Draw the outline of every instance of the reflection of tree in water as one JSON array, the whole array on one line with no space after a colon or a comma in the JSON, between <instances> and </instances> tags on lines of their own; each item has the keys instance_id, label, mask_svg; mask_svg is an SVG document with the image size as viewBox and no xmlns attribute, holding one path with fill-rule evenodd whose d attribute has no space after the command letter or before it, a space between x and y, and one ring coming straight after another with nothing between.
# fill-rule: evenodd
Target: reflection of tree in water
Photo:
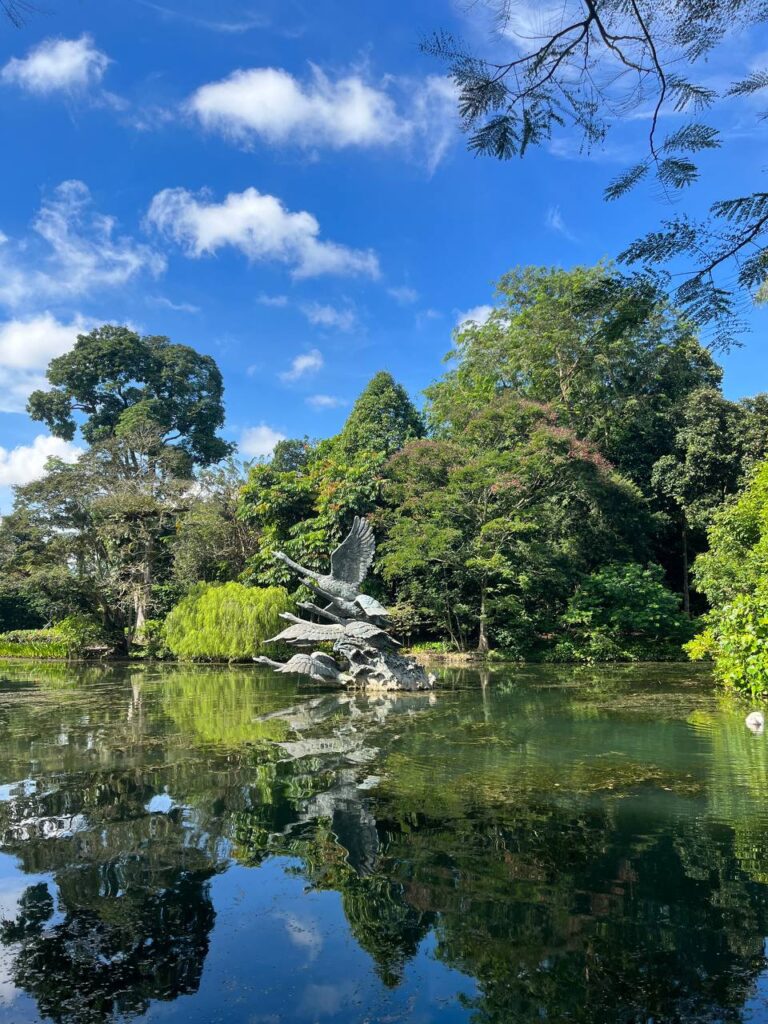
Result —
<instances>
[{"instance_id":1,"label":"reflection of tree in water","mask_svg":"<svg viewBox=\"0 0 768 1024\"><path fill-rule=\"evenodd\" d=\"M198 990L215 916L208 880L226 865L228 849L221 839L232 812L263 796L265 781L250 747L234 759L226 748L203 756L188 734L168 727L138 672L122 686L98 687L93 693L73 687L31 693L22 676L0 712L0 766L3 778L23 779L0 805L2 849L17 856L25 872L51 874L54 884L38 883L24 891L16 918L2 923L0 942L12 951L11 980L35 999L41 1015L69 1024L107 1021L146 1012L151 1000L169 1000ZM173 684L180 715L185 716L195 691L178 679ZM233 680L221 677L226 712ZM242 733L242 727L222 715L222 728ZM250 719L255 706L246 704L241 717ZM216 676L204 679L216 693ZM151 809L159 794L159 812Z\"/></svg>"},{"instance_id":2,"label":"reflection of tree in water","mask_svg":"<svg viewBox=\"0 0 768 1024\"><path fill-rule=\"evenodd\" d=\"M172 1000L180 995L197 991L215 916L206 885L210 872L176 872L165 889L148 889L128 907L115 904L106 914L105 908L76 904L70 907L63 893L59 896L59 914L54 913L54 902L45 882L28 888L22 898L17 920L2 923L0 941L18 949L13 968L13 982L36 999L40 1014L57 1022L85 1024L147 1011L151 999Z\"/></svg>"},{"instance_id":3,"label":"reflection of tree in water","mask_svg":"<svg viewBox=\"0 0 768 1024\"><path fill-rule=\"evenodd\" d=\"M603 1022L736 1020L758 972L764 969L763 938L768 932L768 847L750 816L768 773L767 748L752 745L739 729L698 718L685 726L711 761L711 779L695 785L675 768L677 730L656 729L652 755L642 763L604 756L584 763L532 760L548 698L538 690L516 700L516 717L499 715L492 680L473 702L452 698L432 709L422 698L366 698L331 692L300 701L292 686L280 693L246 672L164 672L155 689L145 683L52 700L0 706L0 766L3 778L35 778L0 805L0 837L27 872L51 874L56 884L30 886L0 940L14 951L13 977L54 1021L89 1024L141 1013L151 1001L197 991L214 917L207 881L232 858L257 868L269 855L285 855L313 888L337 892L356 942L370 955L384 984L395 986L430 931L438 960L476 979L479 993L467 1010L479 1024L548 1019L598 1024ZM612 729L590 701L575 700L563 728ZM150 800L168 793L162 813L149 813ZM639 719L650 714L647 702L632 712Z\"/></svg>"},{"instance_id":4,"label":"reflection of tree in water","mask_svg":"<svg viewBox=\"0 0 768 1024\"><path fill-rule=\"evenodd\" d=\"M750 863L744 861L744 827L737 819L725 826L705 816L674 818L676 805L702 795L688 779L671 771L609 760L560 770L561 799L556 802L532 791L530 778L515 784L493 775L493 760L510 756L485 731L488 710L481 708L476 720L434 723L447 733L427 740L415 724L407 747L389 756L387 778L371 792L357 788L354 772L336 764L333 786L294 805L294 820L254 828L254 814L238 816L238 857L253 864L273 853L300 858L301 872L314 887L338 891L353 935L374 960L382 980L394 986L429 930L435 930L437 958L477 980L480 995L468 1007L475 1020L484 1024L546 1019L580 1021L712 1021L738 1019L757 976L767 966L762 942L768 930L768 890L760 883L768 869L768 849L750 844ZM465 785L459 773L425 773L429 742L448 742L453 726L489 769L483 784ZM526 744L530 739L524 723L504 723L510 746ZM645 794L660 783L668 793L649 817ZM657 741L662 754L674 745L666 735ZM307 755L304 766L311 777L318 766ZM291 771L302 773L300 750ZM546 793L552 782L546 774L539 782Z\"/></svg>"}]
</instances>

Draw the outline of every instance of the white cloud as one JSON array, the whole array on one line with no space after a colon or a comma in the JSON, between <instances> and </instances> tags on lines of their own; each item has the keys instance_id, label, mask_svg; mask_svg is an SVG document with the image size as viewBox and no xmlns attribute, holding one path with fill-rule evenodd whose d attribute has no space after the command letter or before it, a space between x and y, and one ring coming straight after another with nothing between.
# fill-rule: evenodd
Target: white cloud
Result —
<instances>
[{"instance_id":1,"label":"white cloud","mask_svg":"<svg viewBox=\"0 0 768 1024\"><path fill-rule=\"evenodd\" d=\"M455 323L456 327L460 328L467 323L472 322L478 325L482 325L486 323L493 311L494 306L487 305L479 305L458 313Z\"/></svg>"},{"instance_id":2,"label":"white cloud","mask_svg":"<svg viewBox=\"0 0 768 1024\"><path fill-rule=\"evenodd\" d=\"M545 226L549 229L560 234L567 239L571 241L577 240L567 226L562 216L559 206L550 206L547 211L545 217Z\"/></svg>"},{"instance_id":3,"label":"white cloud","mask_svg":"<svg viewBox=\"0 0 768 1024\"><path fill-rule=\"evenodd\" d=\"M286 435L263 423L258 426L247 428L242 431L239 447L243 455L250 457L265 457L271 455L277 443L286 439Z\"/></svg>"},{"instance_id":4,"label":"white cloud","mask_svg":"<svg viewBox=\"0 0 768 1024\"><path fill-rule=\"evenodd\" d=\"M281 380L288 382L293 382L305 376L311 375L319 371L322 367L324 363L322 353L317 349L313 349L306 353L301 354L293 359L290 370L284 372L279 375Z\"/></svg>"},{"instance_id":5,"label":"white cloud","mask_svg":"<svg viewBox=\"0 0 768 1024\"><path fill-rule=\"evenodd\" d=\"M35 437L31 445L21 445L9 450L0 446L0 486L10 486L26 484L43 476L48 457L57 457L68 463L74 463L83 451L71 442L48 435L40 434Z\"/></svg>"},{"instance_id":6,"label":"white cloud","mask_svg":"<svg viewBox=\"0 0 768 1024\"><path fill-rule=\"evenodd\" d=\"M227 34L239 34L247 32L255 28L266 28L269 24L269 20L264 14L253 12L245 12L243 17L231 20L221 19L212 19L196 16L185 10L176 10L145 0L137 0L140 4L159 13L167 19L177 19L207 30Z\"/></svg>"},{"instance_id":7,"label":"white cloud","mask_svg":"<svg viewBox=\"0 0 768 1024\"><path fill-rule=\"evenodd\" d=\"M26 319L14 319L0 322L0 412L23 412L30 393L35 389L46 385L44 372L50 360L69 350L74 344L77 335L89 329L90 324L78 316L70 324L60 323L49 311Z\"/></svg>"},{"instance_id":8,"label":"white cloud","mask_svg":"<svg viewBox=\"0 0 768 1024\"><path fill-rule=\"evenodd\" d=\"M323 410L336 408L347 405L347 401L338 397L324 394L316 394L307 397L305 400L306 404L317 410Z\"/></svg>"},{"instance_id":9,"label":"white cloud","mask_svg":"<svg viewBox=\"0 0 768 1024\"><path fill-rule=\"evenodd\" d=\"M275 308L285 308L288 304L288 297L284 295L270 295L262 293L257 300L258 303L265 306Z\"/></svg>"},{"instance_id":10,"label":"white cloud","mask_svg":"<svg viewBox=\"0 0 768 1024\"><path fill-rule=\"evenodd\" d=\"M251 260L272 260L292 265L292 276L298 278L329 274L379 276L378 259L372 250L358 250L330 241L319 240L320 226L316 218L306 211L289 212L279 199L250 187L239 193L229 193L223 202L208 201L206 193L194 194L182 188L162 190L153 199L146 219L162 233L177 242L189 257L196 258L213 253L225 246L234 246Z\"/></svg>"},{"instance_id":11,"label":"white cloud","mask_svg":"<svg viewBox=\"0 0 768 1024\"><path fill-rule=\"evenodd\" d=\"M315 303L311 303L302 307L302 311L312 325L336 329L343 332L353 331L358 325L357 313L352 309L339 309L330 305Z\"/></svg>"},{"instance_id":12,"label":"white cloud","mask_svg":"<svg viewBox=\"0 0 768 1024\"><path fill-rule=\"evenodd\" d=\"M12 58L2 69L0 77L4 83L16 85L32 93L46 94L61 90L68 91L82 90L100 81L110 61L108 57L94 46L92 38L87 34L77 39L47 39L31 50L25 58Z\"/></svg>"},{"instance_id":13,"label":"white cloud","mask_svg":"<svg viewBox=\"0 0 768 1024\"><path fill-rule=\"evenodd\" d=\"M408 127L398 115L394 101L386 92L366 84L359 75L351 75L332 81L316 66L312 66L310 80L303 84L287 71L276 68L257 68L236 71L223 80L207 84L198 89L189 100L189 107L205 127L219 130L241 141L257 135L272 143L298 143L305 146L326 145L336 149L354 146L389 145L401 138Z\"/></svg>"},{"instance_id":14,"label":"white cloud","mask_svg":"<svg viewBox=\"0 0 768 1024\"><path fill-rule=\"evenodd\" d=\"M143 271L157 276L165 269L165 261L161 255L148 246L116 233L115 218L94 211L90 192L82 181L65 181L57 187L50 198L44 201L32 225L36 238L6 241L0 248L0 302L13 308L33 302L37 304L52 298L69 298L123 285Z\"/></svg>"},{"instance_id":15,"label":"white cloud","mask_svg":"<svg viewBox=\"0 0 768 1024\"><path fill-rule=\"evenodd\" d=\"M397 302L402 305L409 305L414 303L418 300L419 296L418 292L413 288L406 286L395 286L387 289L388 294Z\"/></svg>"},{"instance_id":16,"label":"white cloud","mask_svg":"<svg viewBox=\"0 0 768 1024\"><path fill-rule=\"evenodd\" d=\"M176 303L164 296L155 296L150 300L156 305L176 311L191 314L196 314L200 312L200 307L194 304L182 302Z\"/></svg>"},{"instance_id":17,"label":"white cloud","mask_svg":"<svg viewBox=\"0 0 768 1024\"><path fill-rule=\"evenodd\" d=\"M305 148L402 147L425 160L430 171L434 171L456 134L456 88L449 78L437 76L416 80L389 75L382 83L371 83L358 71L333 79L316 66L311 64L309 77L302 81L284 69L265 67L237 70L224 79L201 86L189 99L188 108L206 129L218 131L236 142L247 145L257 138L274 145L297 145Z\"/></svg>"}]
</instances>

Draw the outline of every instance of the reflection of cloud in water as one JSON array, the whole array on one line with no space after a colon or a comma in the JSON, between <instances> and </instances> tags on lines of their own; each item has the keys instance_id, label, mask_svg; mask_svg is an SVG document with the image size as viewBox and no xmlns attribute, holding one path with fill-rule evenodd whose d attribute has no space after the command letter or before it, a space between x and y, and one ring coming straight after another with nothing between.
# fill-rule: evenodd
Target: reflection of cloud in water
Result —
<instances>
[{"instance_id":1,"label":"reflection of cloud in water","mask_svg":"<svg viewBox=\"0 0 768 1024\"><path fill-rule=\"evenodd\" d=\"M23 779L16 782L0 785L0 802L7 802L29 796L35 793L37 788L37 782L33 779Z\"/></svg>"},{"instance_id":2,"label":"reflection of cloud in water","mask_svg":"<svg viewBox=\"0 0 768 1024\"><path fill-rule=\"evenodd\" d=\"M11 947L0 947L0 1006L8 1006L16 1001L20 993L13 982L12 977L12 970L14 965L15 955L15 950Z\"/></svg>"},{"instance_id":3,"label":"reflection of cloud in water","mask_svg":"<svg viewBox=\"0 0 768 1024\"><path fill-rule=\"evenodd\" d=\"M21 875L17 873L15 858L7 854L0 854L0 921L12 920L17 916L20 900L29 887L41 882L48 884L51 880L51 876L40 873L32 873Z\"/></svg>"},{"instance_id":4,"label":"reflection of cloud in water","mask_svg":"<svg viewBox=\"0 0 768 1024\"><path fill-rule=\"evenodd\" d=\"M287 912L279 912L273 916L284 923L290 940L295 946L307 952L309 962L313 962L319 954L323 945L323 939L320 927L314 920L301 917L295 914Z\"/></svg>"},{"instance_id":5,"label":"reflection of cloud in water","mask_svg":"<svg viewBox=\"0 0 768 1024\"><path fill-rule=\"evenodd\" d=\"M347 1004L351 1003L357 991L356 985L352 982L344 982L336 985L327 984L321 985L311 984L306 987L299 1008L299 1015L310 1015L314 1018L321 1017L329 1017L335 1015Z\"/></svg>"},{"instance_id":6,"label":"reflection of cloud in water","mask_svg":"<svg viewBox=\"0 0 768 1024\"><path fill-rule=\"evenodd\" d=\"M151 813L155 813L168 814L177 805L166 789L165 792L153 796L145 806L145 810Z\"/></svg>"}]
</instances>

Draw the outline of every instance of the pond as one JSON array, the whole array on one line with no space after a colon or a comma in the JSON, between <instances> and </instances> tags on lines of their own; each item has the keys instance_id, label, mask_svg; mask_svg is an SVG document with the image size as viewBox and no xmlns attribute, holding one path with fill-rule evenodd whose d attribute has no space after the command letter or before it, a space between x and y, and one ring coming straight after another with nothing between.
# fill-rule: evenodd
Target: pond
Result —
<instances>
[{"instance_id":1,"label":"pond","mask_svg":"<svg viewBox=\"0 0 768 1024\"><path fill-rule=\"evenodd\" d=\"M706 672L687 666L646 666L634 669L499 668L483 673L444 671L434 694L365 697L325 690L259 670L0 663L0 1022L173 1021L238 1024L452 1022L768 1021L768 738L746 731L743 710L721 701Z\"/></svg>"}]
</instances>

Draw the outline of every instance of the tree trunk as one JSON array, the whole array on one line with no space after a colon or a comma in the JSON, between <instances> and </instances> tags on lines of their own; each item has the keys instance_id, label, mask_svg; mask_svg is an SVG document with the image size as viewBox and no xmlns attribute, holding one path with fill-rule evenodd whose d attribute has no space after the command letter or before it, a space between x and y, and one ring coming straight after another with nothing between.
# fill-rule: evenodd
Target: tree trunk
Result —
<instances>
[{"instance_id":1,"label":"tree trunk","mask_svg":"<svg viewBox=\"0 0 768 1024\"><path fill-rule=\"evenodd\" d=\"M477 651L484 654L488 653L489 649L489 644L486 629L486 621L487 617L486 610L485 587L481 587L479 625L479 636L478 640Z\"/></svg>"},{"instance_id":2,"label":"tree trunk","mask_svg":"<svg viewBox=\"0 0 768 1024\"><path fill-rule=\"evenodd\" d=\"M687 530L685 522L683 521L681 535L682 562L683 578L683 608L686 616L690 618L690 590Z\"/></svg>"}]
</instances>

